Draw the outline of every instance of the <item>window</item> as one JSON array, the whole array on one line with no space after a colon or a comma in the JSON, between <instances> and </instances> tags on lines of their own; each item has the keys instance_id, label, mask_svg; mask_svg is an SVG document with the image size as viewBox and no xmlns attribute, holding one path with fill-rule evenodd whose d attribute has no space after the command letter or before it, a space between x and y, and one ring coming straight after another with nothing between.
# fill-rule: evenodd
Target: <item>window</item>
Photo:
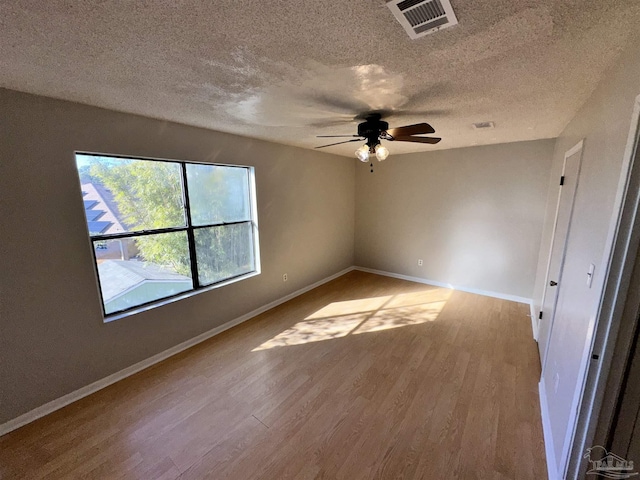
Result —
<instances>
[{"instance_id":1,"label":"window","mask_svg":"<svg viewBox=\"0 0 640 480\"><path fill-rule=\"evenodd\" d=\"M139 159L78 153L76 159L80 180L89 235L92 243L103 308L105 316L126 311L171 297L249 276L258 270L257 224L255 214L253 169L248 167L191 163L175 161Z\"/></svg>"}]
</instances>

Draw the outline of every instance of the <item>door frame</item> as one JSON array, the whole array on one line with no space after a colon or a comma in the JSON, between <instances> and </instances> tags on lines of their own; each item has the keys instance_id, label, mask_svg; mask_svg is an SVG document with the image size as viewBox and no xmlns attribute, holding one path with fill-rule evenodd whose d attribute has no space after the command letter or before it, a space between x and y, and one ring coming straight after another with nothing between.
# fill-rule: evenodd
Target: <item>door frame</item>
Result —
<instances>
[{"instance_id":1,"label":"door frame","mask_svg":"<svg viewBox=\"0 0 640 480\"><path fill-rule=\"evenodd\" d=\"M564 176L566 172L567 159L580 151L580 158L578 162L578 166L576 182L576 188L573 194L572 203L568 222L568 226L563 248L560 271L560 278L562 272L566 250L568 237L570 232L573 213L573 206L579 183L579 175L581 167L582 157L582 152L584 145L584 138L575 145L565 152L564 156L561 176ZM558 220L562 198L562 184L559 184L555 214L547 261L544 284L540 305L540 312L543 312L547 293L553 251L558 225ZM557 288L556 300L549 314L549 326L543 358L541 358L541 371L544 372L555 316L555 311L561 283ZM537 333L535 340L539 342L540 338L540 326L542 320L538 317L537 325L535 330ZM561 282L559 277L557 282Z\"/></svg>"},{"instance_id":2,"label":"door frame","mask_svg":"<svg viewBox=\"0 0 640 480\"><path fill-rule=\"evenodd\" d=\"M640 143L640 94L635 102L615 200L613 213L605 246L602 265L606 267L601 286L601 296L590 318L578 383L574 395L571 418L566 432L562 472L571 480L577 479L585 471L586 463L583 454L586 448L595 444L603 444L607 441L600 436L596 437L596 430L599 424L610 423L615 409L609 403L603 404L609 380L620 389L625 366L621 366L621 352L616 350L616 344L621 335L628 335L633 322L623 316L633 270L640 243Z\"/></svg>"}]
</instances>

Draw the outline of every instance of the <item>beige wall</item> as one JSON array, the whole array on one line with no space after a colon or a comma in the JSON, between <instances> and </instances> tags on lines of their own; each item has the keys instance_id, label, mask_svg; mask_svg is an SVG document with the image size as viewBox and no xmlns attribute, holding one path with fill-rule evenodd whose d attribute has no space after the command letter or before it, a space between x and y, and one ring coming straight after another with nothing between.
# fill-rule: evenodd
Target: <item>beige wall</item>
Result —
<instances>
[{"instance_id":1,"label":"beige wall","mask_svg":"<svg viewBox=\"0 0 640 480\"><path fill-rule=\"evenodd\" d=\"M65 102L0 89L0 373L0 424L34 408L124 368L352 265L354 229L354 162L346 158ZM259 276L107 324L103 323L73 150L249 165L255 165L262 269ZM284 272L290 277L286 284L281 280Z\"/></svg>"},{"instance_id":2,"label":"beige wall","mask_svg":"<svg viewBox=\"0 0 640 480\"><path fill-rule=\"evenodd\" d=\"M356 265L446 283L465 288L527 298L531 298L540 242L554 140L542 140L394 156L381 163L375 162L373 175L365 165L358 165L356 176ZM417 266L417 259L423 259L424 267ZM388 146L393 153L393 143Z\"/></svg>"},{"instance_id":3,"label":"beige wall","mask_svg":"<svg viewBox=\"0 0 640 480\"><path fill-rule=\"evenodd\" d=\"M615 67L608 71L600 85L558 138L555 150L546 211L546 215L535 287L534 300L537 312L540 306L558 191L556 183L562 169L564 153L584 138L582 162L562 277L559 287L559 304L564 312L562 318L555 320L550 337L547 364L542 378L546 391L550 423L556 462L560 465L565 437L569 428L574 396L580 391L582 379L581 366L590 345L590 331L601 295L607 258L606 242L614 217L614 204L635 98L640 92L640 43L637 39L630 43ZM587 287L586 277L590 262L596 266L592 289Z\"/></svg>"}]
</instances>

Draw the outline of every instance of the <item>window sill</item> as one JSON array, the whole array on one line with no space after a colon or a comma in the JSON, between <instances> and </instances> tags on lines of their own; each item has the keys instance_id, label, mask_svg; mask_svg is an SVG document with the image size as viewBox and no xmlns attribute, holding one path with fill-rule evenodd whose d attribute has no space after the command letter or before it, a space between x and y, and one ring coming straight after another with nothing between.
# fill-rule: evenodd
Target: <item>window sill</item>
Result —
<instances>
[{"instance_id":1,"label":"window sill","mask_svg":"<svg viewBox=\"0 0 640 480\"><path fill-rule=\"evenodd\" d=\"M131 310L124 311L106 315L103 320L103 323L110 323L119 320L169 304L203 293L229 285L260 275L261 271L257 270L238 277L208 286L182 293L172 297L159 300L155 302L132 308Z\"/></svg>"}]
</instances>

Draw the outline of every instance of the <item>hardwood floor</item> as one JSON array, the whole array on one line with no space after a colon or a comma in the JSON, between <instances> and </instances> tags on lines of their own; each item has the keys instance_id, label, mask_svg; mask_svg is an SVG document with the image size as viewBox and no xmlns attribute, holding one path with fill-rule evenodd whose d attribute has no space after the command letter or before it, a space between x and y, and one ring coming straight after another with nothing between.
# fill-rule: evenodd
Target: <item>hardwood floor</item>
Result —
<instances>
[{"instance_id":1,"label":"hardwood floor","mask_svg":"<svg viewBox=\"0 0 640 480\"><path fill-rule=\"evenodd\" d=\"M0 478L211 479L545 479L546 473L537 390L539 361L526 305L358 272L352 272L184 352L7 435L0 438Z\"/></svg>"}]
</instances>

